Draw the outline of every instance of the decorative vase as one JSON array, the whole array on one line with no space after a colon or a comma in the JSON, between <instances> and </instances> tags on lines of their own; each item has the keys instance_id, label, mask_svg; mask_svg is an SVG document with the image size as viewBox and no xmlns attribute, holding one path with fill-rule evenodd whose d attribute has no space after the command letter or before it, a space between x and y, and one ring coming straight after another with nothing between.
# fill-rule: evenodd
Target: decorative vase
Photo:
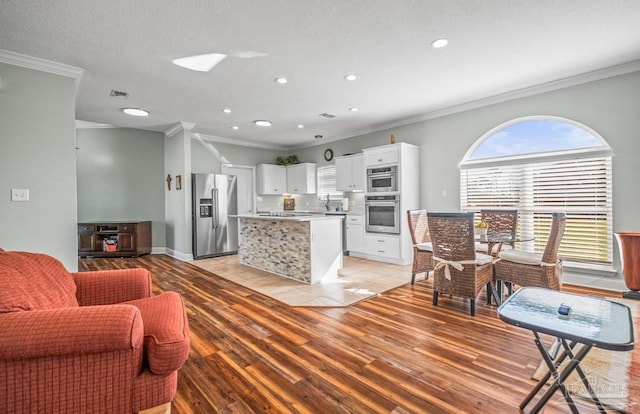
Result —
<instances>
[{"instance_id":1,"label":"decorative vase","mask_svg":"<svg viewBox=\"0 0 640 414\"><path fill-rule=\"evenodd\" d=\"M631 290L623 294L624 298L640 299L640 233L630 232L615 233L621 257L622 269L626 286Z\"/></svg>"}]
</instances>

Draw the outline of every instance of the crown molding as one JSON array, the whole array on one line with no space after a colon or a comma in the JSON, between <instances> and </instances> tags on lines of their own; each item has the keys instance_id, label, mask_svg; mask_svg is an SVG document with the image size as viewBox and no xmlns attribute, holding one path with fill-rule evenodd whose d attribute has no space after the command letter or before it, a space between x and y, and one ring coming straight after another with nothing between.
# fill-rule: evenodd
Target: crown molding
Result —
<instances>
[{"instance_id":1,"label":"crown molding","mask_svg":"<svg viewBox=\"0 0 640 414\"><path fill-rule=\"evenodd\" d=\"M630 73L640 70L640 60L636 60L631 62L560 79L537 85L480 99L430 112L424 114L416 117L409 118L392 123L378 126L375 130L378 131L390 128L411 124L417 122L441 117L496 104L566 88Z\"/></svg>"},{"instance_id":2,"label":"crown molding","mask_svg":"<svg viewBox=\"0 0 640 414\"><path fill-rule=\"evenodd\" d=\"M208 135L200 133L194 133L191 139L197 139L203 141L221 143L247 147L274 150L288 150L291 148L284 146L275 145L253 142L245 141L233 138L228 138L216 136Z\"/></svg>"},{"instance_id":3,"label":"crown molding","mask_svg":"<svg viewBox=\"0 0 640 414\"><path fill-rule=\"evenodd\" d=\"M171 137L181 131L190 131L194 128L196 124L194 123L190 123L182 121L179 122L175 124L175 125L164 132L165 135L170 138Z\"/></svg>"},{"instance_id":4,"label":"crown molding","mask_svg":"<svg viewBox=\"0 0 640 414\"><path fill-rule=\"evenodd\" d=\"M78 129L89 129L110 128L122 128L109 124L104 124L87 121L80 120L76 120L75 123L75 128Z\"/></svg>"},{"instance_id":5,"label":"crown molding","mask_svg":"<svg viewBox=\"0 0 640 414\"><path fill-rule=\"evenodd\" d=\"M403 126L423 121L463 112L496 104L566 88L630 73L640 71L640 59L630 62L577 75L505 93L492 96L426 113L418 116L373 126L369 128L352 131L348 133L327 137L317 142L295 146L292 150L312 147L366 134Z\"/></svg>"},{"instance_id":6,"label":"crown molding","mask_svg":"<svg viewBox=\"0 0 640 414\"><path fill-rule=\"evenodd\" d=\"M77 90L79 84L79 80L84 70L80 68L55 62L43 59L20 54L0 49L0 62L31 69L68 77L73 78L75 82L76 90Z\"/></svg>"}]
</instances>

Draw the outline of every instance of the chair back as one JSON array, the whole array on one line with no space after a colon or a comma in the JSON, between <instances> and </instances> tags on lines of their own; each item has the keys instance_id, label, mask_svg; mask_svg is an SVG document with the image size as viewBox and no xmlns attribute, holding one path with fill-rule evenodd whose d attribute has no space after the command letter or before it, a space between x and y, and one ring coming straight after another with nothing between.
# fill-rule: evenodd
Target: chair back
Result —
<instances>
[{"instance_id":1,"label":"chair back","mask_svg":"<svg viewBox=\"0 0 640 414\"><path fill-rule=\"evenodd\" d=\"M566 225L566 213L552 213L552 222L548 240L543 253L542 262L547 263L556 263L558 259L558 254L559 246L563 237Z\"/></svg>"},{"instance_id":2,"label":"chair back","mask_svg":"<svg viewBox=\"0 0 640 414\"><path fill-rule=\"evenodd\" d=\"M429 233L426 210L422 209L418 209L414 210L407 210L407 216L409 228L412 241L414 245L431 241Z\"/></svg>"},{"instance_id":3,"label":"chair back","mask_svg":"<svg viewBox=\"0 0 640 414\"><path fill-rule=\"evenodd\" d=\"M515 239L517 230L518 210L503 210L483 209L481 212L481 219L485 221L489 226L487 230L487 235L491 237L507 236Z\"/></svg>"},{"instance_id":4,"label":"chair back","mask_svg":"<svg viewBox=\"0 0 640 414\"><path fill-rule=\"evenodd\" d=\"M474 213L427 213L429 231L433 248L433 256L445 260L459 261L464 260L475 260L474 223Z\"/></svg>"}]
</instances>

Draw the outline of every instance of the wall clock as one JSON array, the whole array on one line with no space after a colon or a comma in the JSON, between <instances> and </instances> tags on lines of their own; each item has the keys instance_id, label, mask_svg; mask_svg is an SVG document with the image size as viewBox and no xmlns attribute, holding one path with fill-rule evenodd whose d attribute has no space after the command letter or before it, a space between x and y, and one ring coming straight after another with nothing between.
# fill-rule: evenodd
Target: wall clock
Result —
<instances>
[{"instance_id":1,"label":"wall clock","mask_svg":"<svg viewBox=\"0 0 640 414\"><path fill-rule=\"evenodd\" d=\"M324 158L326 161L330 161L333 159L333 155L334 155L332 150L330 149L326 149L324 153Z\"/></svg>"}]
</instances>

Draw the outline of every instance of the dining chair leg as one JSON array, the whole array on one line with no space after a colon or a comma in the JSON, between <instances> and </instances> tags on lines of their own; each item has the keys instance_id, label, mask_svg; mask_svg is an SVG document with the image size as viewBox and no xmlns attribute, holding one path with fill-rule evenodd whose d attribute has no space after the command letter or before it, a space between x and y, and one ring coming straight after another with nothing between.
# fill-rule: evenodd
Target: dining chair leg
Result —
<instances>
[{"instance_id":1,"label":"dining chair leg","mask_svg":"<svg viewBox=\"0 0 640 414\"><path fill-rule=\"evenodd\" d=\"M487 304L490 305L492 304L492 299L491 301L492 295L492 288L491 283L488 283L486 286Z\"/></svg>"},{"instance_id":2,"label":"dining chair leg","mask_svg":"<svg viewBox=\"0 0 640 414\"><path fill-rule=\"evenodd\" d=\"M471 316L475 316L475 299L470 299L470 314Z\"/></svg>"},{"instance_id":3,"label":"dining chair leg","mask_svg":"<svg viewBox=\"0 0 640 414\"><path fill-rule=\"evenodd\" d=\"M412 273L412 275L411 284L414 285L415 283L415 278L416 274L414 273Z\"/></svg>"},{"instance_id":4,"label":"dining chair leg","mask_svg":"<svg viewBox=\"0 0 640 414\"><path fill-rule=\"evenodd\" d=\"M433 299L433 305L436 306L437 306L438 302L438 298L439 292L435 291L434 290Z\"/></svg>"}]
</instances>

